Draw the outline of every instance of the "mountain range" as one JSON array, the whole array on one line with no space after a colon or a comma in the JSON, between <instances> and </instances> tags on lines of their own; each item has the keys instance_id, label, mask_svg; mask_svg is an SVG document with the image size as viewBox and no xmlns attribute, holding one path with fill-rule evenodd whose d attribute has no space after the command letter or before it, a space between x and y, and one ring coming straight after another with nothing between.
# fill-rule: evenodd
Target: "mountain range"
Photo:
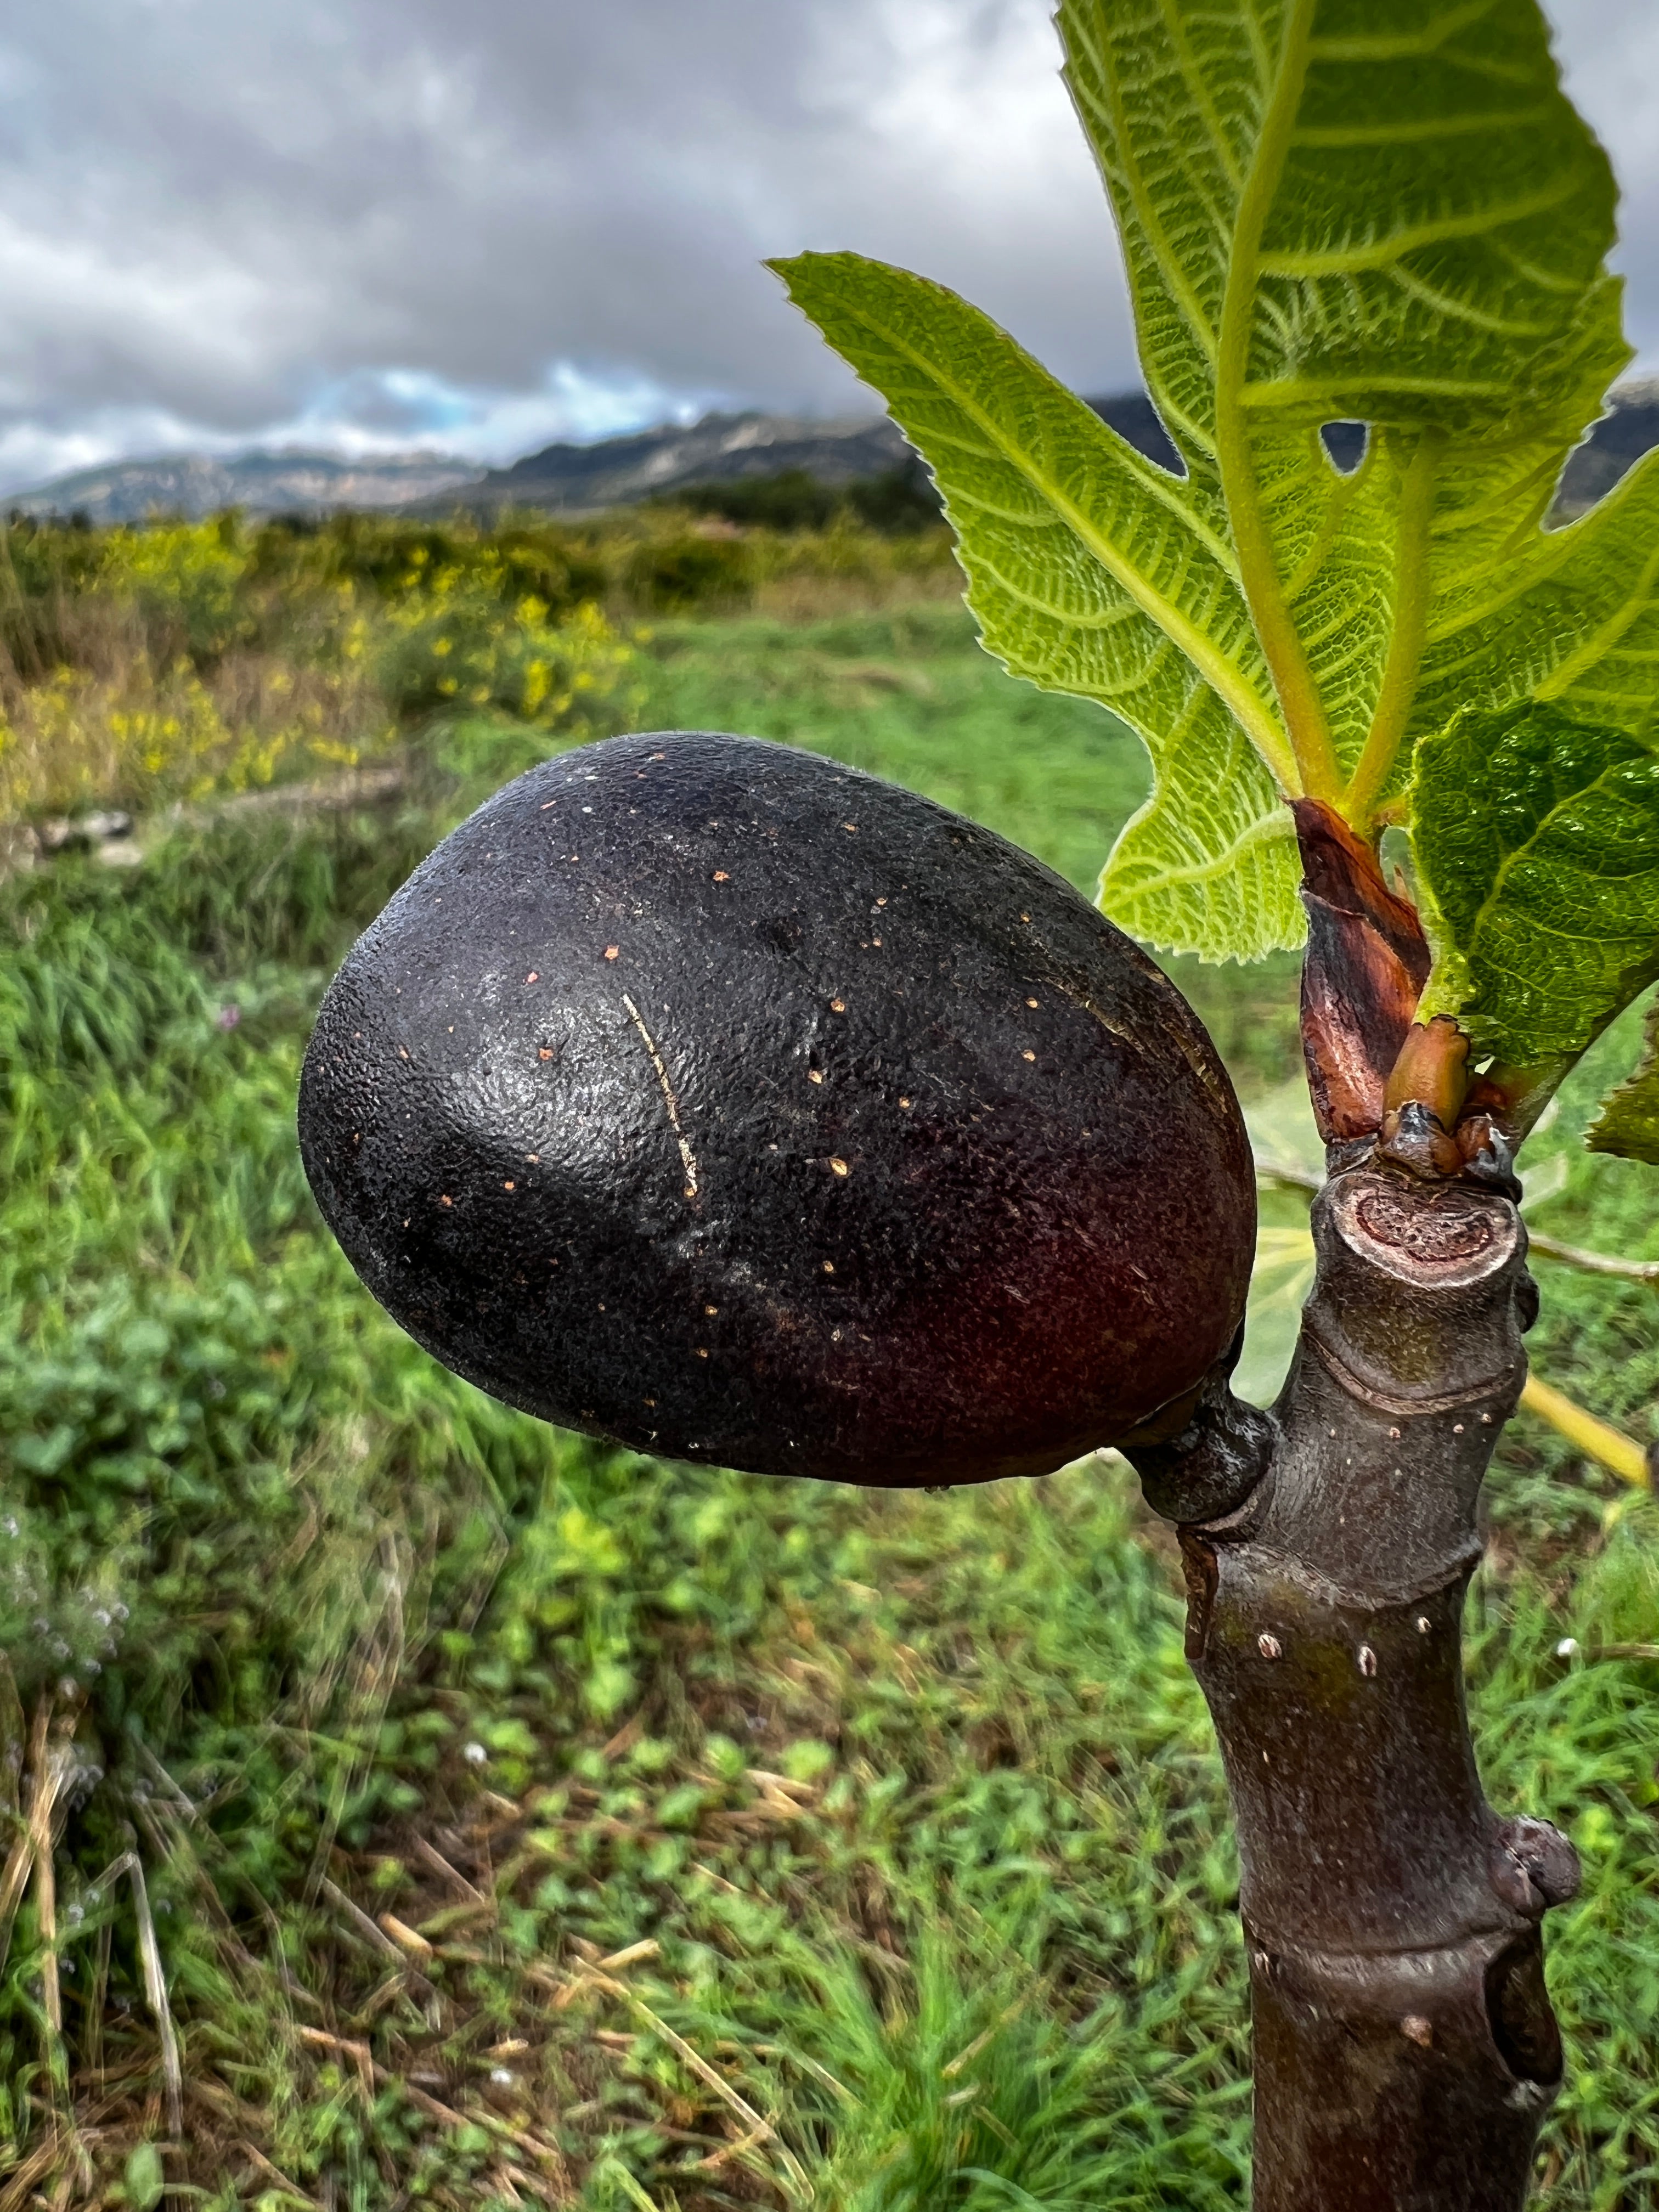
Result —
<instances>
[{"instance_id":1,"label":"mountain range","mask_svg":"<svg viewBox=\"0 0 1659 2212\"><path fill-rule=\"evenodd\" d=\"M140 521L155 514L197 519L233 507L259 515L278 514L319 514L341 508L390 509L468 484L481 473L475 465L446 455L425 452L353 459L318 452L256 449L228 456L173 455L106 465L64 475L0 501L8 511L37 517L83 515L94 525Z\"/></svg>"},{"instance_id":2,"label":"mountain range","mask_svg":"<svg viewBox=\"0 0 1659 2212\"><path fill-rule=\"evenodd\" d=\"M911 465L913 451L886 416L811 419L749 411L709 414L689 427L672 424L589 444L555 443L502 469L483 470L456 457L426 452L349 459L323 453L260 449L224 457L187 455L117 463L64 475L10 497L10 511L34 516L81 514L94 524L136 521L158 513L194 518L235 506L253 515L366 509L431 516L460 510L485 519L511 507L570 515L633 503L694 484L766 477L797 469L834 486ZM1604 494L1640 455L1659 442L1659 379L1619 386L1605 416L1569 459L1557 507L1560 518L1580 513ZM1087 403L1138 449L1166 465L1176 466L1174 450L1147 396L1134 392L1091 399ZM1351 466L1362 447L1357 426L1338 425L1326 434L1338 464Z\"/></svg>"}]
</instances>

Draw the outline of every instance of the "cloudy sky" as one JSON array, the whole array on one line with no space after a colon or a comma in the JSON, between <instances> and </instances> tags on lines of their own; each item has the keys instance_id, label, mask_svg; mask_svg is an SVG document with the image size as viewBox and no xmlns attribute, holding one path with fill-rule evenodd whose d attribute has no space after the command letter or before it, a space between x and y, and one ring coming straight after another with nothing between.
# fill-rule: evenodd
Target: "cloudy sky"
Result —
<instances>
[{"instance_id":1,"label":"cloudy sky","mask_svg":"<svg viewBox=\"0 0 1659 2212\"><path fill-rule=\"evenodd\" d=\"M1100 392L1134 381L1127 312L1107 211L1057 78L1047 0L13 0L0 27L0 490L116 455L279 441L361 452L425 444L501 461L558 437L598 437L719 403L836 412L872 404L787 307L760 258L800 247L848 246L922 269L965 290L1074 385ZM1659 6L1652 0L1552 0L1570 86L1611 149L1624 185L1630 329L1647 368L1659 368Z\"/></svg>"}]
</instances>

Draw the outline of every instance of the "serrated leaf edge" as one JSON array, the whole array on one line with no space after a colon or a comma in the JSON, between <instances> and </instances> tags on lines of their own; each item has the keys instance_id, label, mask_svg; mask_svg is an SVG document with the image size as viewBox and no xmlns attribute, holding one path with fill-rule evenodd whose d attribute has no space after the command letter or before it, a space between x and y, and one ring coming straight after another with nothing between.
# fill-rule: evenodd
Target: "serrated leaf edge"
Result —
<instances>
[{"instance_id":1,"label":"serrated leaf edge","mask_svg":"<svg viewBox=\"0 0 1659 2212\"><path fill-rule=\"evenodd\" d=\"M837 298L837 309L890 346L934 383L1026 481L1141 611L1162 629L1226 706L1284 791L1298 796L1302 786L1297 763L1273 708L1239 667L1148 581L1128 556L1054 482L1032 454L1014 443L946 369L843 294ZM792 279L793 272L830 264L869 268L923 287L978 318L1049 390L1085 436L1106 444L1141 488L1175 516L1232 581L1238 576L1231 549L1205 526L1181 491L1182 480L1146 459L988 316L943 285L891 264L854 254L808 253L769 262L802 313L811 313ZM1017 596L1025 596L986 562L986 570Z\"/></svg>"}]
</instances>

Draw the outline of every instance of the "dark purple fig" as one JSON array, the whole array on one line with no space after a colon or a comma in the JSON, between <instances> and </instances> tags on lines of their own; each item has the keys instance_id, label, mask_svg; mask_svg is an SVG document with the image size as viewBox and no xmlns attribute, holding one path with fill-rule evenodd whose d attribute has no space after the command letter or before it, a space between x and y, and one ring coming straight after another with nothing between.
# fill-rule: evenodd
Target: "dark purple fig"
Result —
<instances>
[{"instance_id":1,"label":"dark purple fig","mask_svg":"<svg viewBox=\"0 0 1659 2212\"><path fill-rule=\"evenodd\" d=\"M1160 970L1058 877L1001 838L915 795L815 756L763 741L694 733L614 738L543 764L499 792L433 853L356 945L327 994L305 1064L299 1117L305 1164L323 1212L370 1290L420 1344L488 1392L546 1419L667 1456L884 1485L965 1482L1047 1471L1177 1405L1227 1349L1243 1316L1255 1230L1253 1164L1232 1088L1201 1025Z\"/></svg>"}]
</instances>

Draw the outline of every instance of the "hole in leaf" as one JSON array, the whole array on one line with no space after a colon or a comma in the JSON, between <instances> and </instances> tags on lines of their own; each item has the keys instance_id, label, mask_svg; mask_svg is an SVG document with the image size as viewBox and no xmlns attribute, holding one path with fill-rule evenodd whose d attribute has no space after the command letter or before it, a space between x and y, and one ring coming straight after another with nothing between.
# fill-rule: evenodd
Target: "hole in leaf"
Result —
<instances>
[{"instance_id":1,"label":"hole in leaf","mask_svg":"<svg viewBox=\"0 0 1659 2212\"><path fill-rule=\"evenodd\" d=\"M1367 448L1369 426L1363 422L1339 421L1321 425L1321 437L1328 454L1335 467L1343 474L1351 474L1359 466Z\"/></svg>"},{"instance_id":2,"label":"hole in leaf","mask_svg":"<svg viewBox=\"0 0 1659 2212\"><path fill-rule=\"evenodd\" d=\"M1088 399L1085 404L1141 454L1177 477L1186 476L1186 465L1150 397L1142 392Z\"/></svg>"}]
</instances>

